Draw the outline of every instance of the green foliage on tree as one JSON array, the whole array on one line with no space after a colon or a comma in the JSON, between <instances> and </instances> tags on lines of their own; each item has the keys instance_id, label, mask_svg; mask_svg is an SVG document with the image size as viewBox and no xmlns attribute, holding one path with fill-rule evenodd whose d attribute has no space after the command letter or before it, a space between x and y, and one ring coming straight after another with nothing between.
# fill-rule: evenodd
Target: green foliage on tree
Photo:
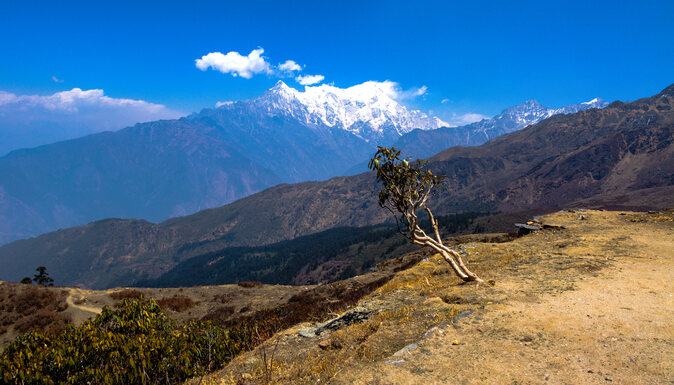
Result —
<instances>
[{"instance_id":1,"label":"green foliage on tree","mask_svg":"<svg viewBox=\"0 0 674 385\"><path fill-rule=\"evenodd\" d=\"M442 186L443 175L436 175L426 167L429 162L420 160L413 161L408 157L404 157L401 151L395 148L390 148L379 146L378 150L370 161L368 167L376 172L377 182L383 186L378 195L379 205L392 213L396 220L400 233L413 243L431 248L441 254L459 277L465 281L482 281L479 277L470 271L465 265L459 253L444 245L440 235L438 223L427 204L429 198L435 189ZM425 211L428 216L433 232L430 236L421 228L419 218L417 214L419 210Z\"/></svg>"},{"instance_id":2,"label":"green foliage on tree","mask_svg":"<svg viewBox=\"0 0 674 385\"><path fill-rule=\"evenodd\" d=\"M244 328L224 329L211 322L193 322L180 328L166 316L154 300L141 298L140 300L124 300L116 311L105 306L101 314L78 327L68 326L61 334L49 335L39 332L30 332L19 337L0 354L0 384L163 384L176 383L221 367L242 351L252 346L253 338L251 330Z\"/></svg>"},{"instance_id":3,"label":"green foliage on tree","mask_svg":"<svg viewBox=\"0 0 674 385\"><path fill-rule=\"evenodd\" d=\"M35 269L38 273L34 275L33 281L37 284L43 286L53 286L53 280L46 271L46 267L44 266L40 266Z\"/></svg>"}]
</instances>

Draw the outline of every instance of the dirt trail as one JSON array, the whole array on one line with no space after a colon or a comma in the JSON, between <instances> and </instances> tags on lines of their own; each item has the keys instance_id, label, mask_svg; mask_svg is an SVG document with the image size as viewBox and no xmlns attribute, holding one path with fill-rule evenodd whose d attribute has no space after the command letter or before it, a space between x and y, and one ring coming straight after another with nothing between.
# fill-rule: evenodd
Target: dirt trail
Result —
<instances>
[{"instance_id":1,"label":"dirt trail","mask_svg":"<svg viewBox=\"0 0 674 385\"><path fill-rule=\"evenodd\" d=\"M69 304L68 305L80 310L91 313L100 314L102 310L102 307L93 307L75 303L75 301L78 301L85 297L82 289L69 288L69 294L65 301Z\"/></svg>"}]
</instances>

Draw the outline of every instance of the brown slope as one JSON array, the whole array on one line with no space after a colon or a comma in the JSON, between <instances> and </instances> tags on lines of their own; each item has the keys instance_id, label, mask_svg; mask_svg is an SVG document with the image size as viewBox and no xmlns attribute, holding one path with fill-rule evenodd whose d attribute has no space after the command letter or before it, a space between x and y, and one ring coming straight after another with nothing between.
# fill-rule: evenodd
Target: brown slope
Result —
<instances>
[{"instance_id":1,"label":"brown slope","mask_svg":"<svg viewBox=\"0 0 674 385\"><path fill-rule=\"evenodd\" d=\"M581 201L594 207L626 207L657 208L674 205L674 196L671 192L672 180L672 125L674 121L674 84L659 94L630 103L615 102L603 109L556 116L520 131L497 138L479 147L448 149L430 158L432 170L447 175L447 190L435 198L437 214L465 211L500 210L509 212L539 208L555 208ZM227 246L267 244L340 226L358 226L379 223L389 218L373 198L376 187L371 172L355 176L334 178L327 181L280 185L222 207L152 225L153 230L139 233L121 221L112 234L125 233L118 241L127 242L121 255L120 246L98 241L109 232L101 223L85 229L78 237L83 247L76 257L71 250L72 239L51 234L0 248L0 263L21 257L32 262L51 257L55 261L79 260L82 265L75 268L94 270L95 266L85 261L110 261L109 266L126 265L126 271L153 276L183 259ZM649 195L648 202L638 198ZM35 263L24 268L33 270Z\"/></svg>"}]
</instances>

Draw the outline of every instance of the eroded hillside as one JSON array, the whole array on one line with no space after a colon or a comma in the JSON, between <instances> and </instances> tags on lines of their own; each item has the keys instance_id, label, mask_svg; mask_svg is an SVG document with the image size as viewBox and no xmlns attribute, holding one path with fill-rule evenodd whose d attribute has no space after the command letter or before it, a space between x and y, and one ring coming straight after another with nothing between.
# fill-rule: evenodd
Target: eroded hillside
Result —
<instances>
[{"instance_id":1,"label":"eroded hillside","mask_svg":"<svg viewBox=\"0 0 674 385\"><path fill-rule=\"evenodd\" d=\"M304 323L285 330L252 351L239 357L217 374L194 383L362 384L481 383L599 383L648 384L671 383L674 379L674 324L674 276L674 215L672 211L644 213L576 210L556 213L537 219L542 224L565 227L544 229L506 243L468 243L458 246L473 270L492 283L488 285L461 284L439 256L433 256L402 272L340 316L321 324Z\"/></svg>"}]
</instances>

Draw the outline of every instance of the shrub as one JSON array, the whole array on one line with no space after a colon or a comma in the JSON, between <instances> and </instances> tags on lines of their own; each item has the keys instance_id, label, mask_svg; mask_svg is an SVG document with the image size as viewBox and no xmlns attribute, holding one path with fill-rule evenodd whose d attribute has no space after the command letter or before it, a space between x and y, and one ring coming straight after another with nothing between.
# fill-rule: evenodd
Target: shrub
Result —
<instances>
[{"instance_id":1,"label":"shrub","mask_svg":"<svg viewBox=\"0 0 674 385\"><path fill-rule=\"evenodd\" d=\"M137 290L129 289L124 289L124 290L116 292L110 294L110 297L116 300L133 299L138 299L142 297L143 293Z\"/></svg>"},{"instance_id":2,"label":"shrub","mask_svg":"<svg viewBox=\"0 0 674 385\"><path fill-rule=\"evenodd\" d=\"M224 329L210 322L194 322L179 328L162 311L153 299L129 300L124 299L117 311L106 307L95 319L87 321L79 327L67 326L63 332L53 335L48 335L42 332L30 332L19 337L0 354L0 382L4 384L114 384L179 383L186 379L219 368L243 350L251 347L253 342L252 334L245 328Z\"/></svg>"},{"instance_id":3,"label":"shrub","mask_svg":"<svg viewBox=\"0 0 674 385\"><path fill-rule=\"evenodd\" d=\"M172 296L174 297L169 297L158 300L157 302L162 309L170 309L177 312L182 312L192 307L196 304L191 298L183 296Z\"/></svg>"},{"instance_id":4,"label":"shrub","mask_svg":"<svg viewBox=\"0 0 674 385\"><path fill-rule=\"evenodd\" d=\"M40 286L7 283L0 286L0 336L9 330L10 325L14 325L15 330L22 333L32 330L42 330L46 332L56 332L61 330L70 320L66 314L62 313L68 306L65 300L67 292L63 290L57 290Z\"/></svg>"},{"instance_id":5,"label":"shrub","mask_svg":"<svg viewBox=\"0 0 674 385\"><path fill-rule=\"evenodd\" d=\"M261 282L249 281L240 281L239 283L238 281L238 286L246 288L252 288L261 286L262 284Z\"/></svg>"}]
</instances>

